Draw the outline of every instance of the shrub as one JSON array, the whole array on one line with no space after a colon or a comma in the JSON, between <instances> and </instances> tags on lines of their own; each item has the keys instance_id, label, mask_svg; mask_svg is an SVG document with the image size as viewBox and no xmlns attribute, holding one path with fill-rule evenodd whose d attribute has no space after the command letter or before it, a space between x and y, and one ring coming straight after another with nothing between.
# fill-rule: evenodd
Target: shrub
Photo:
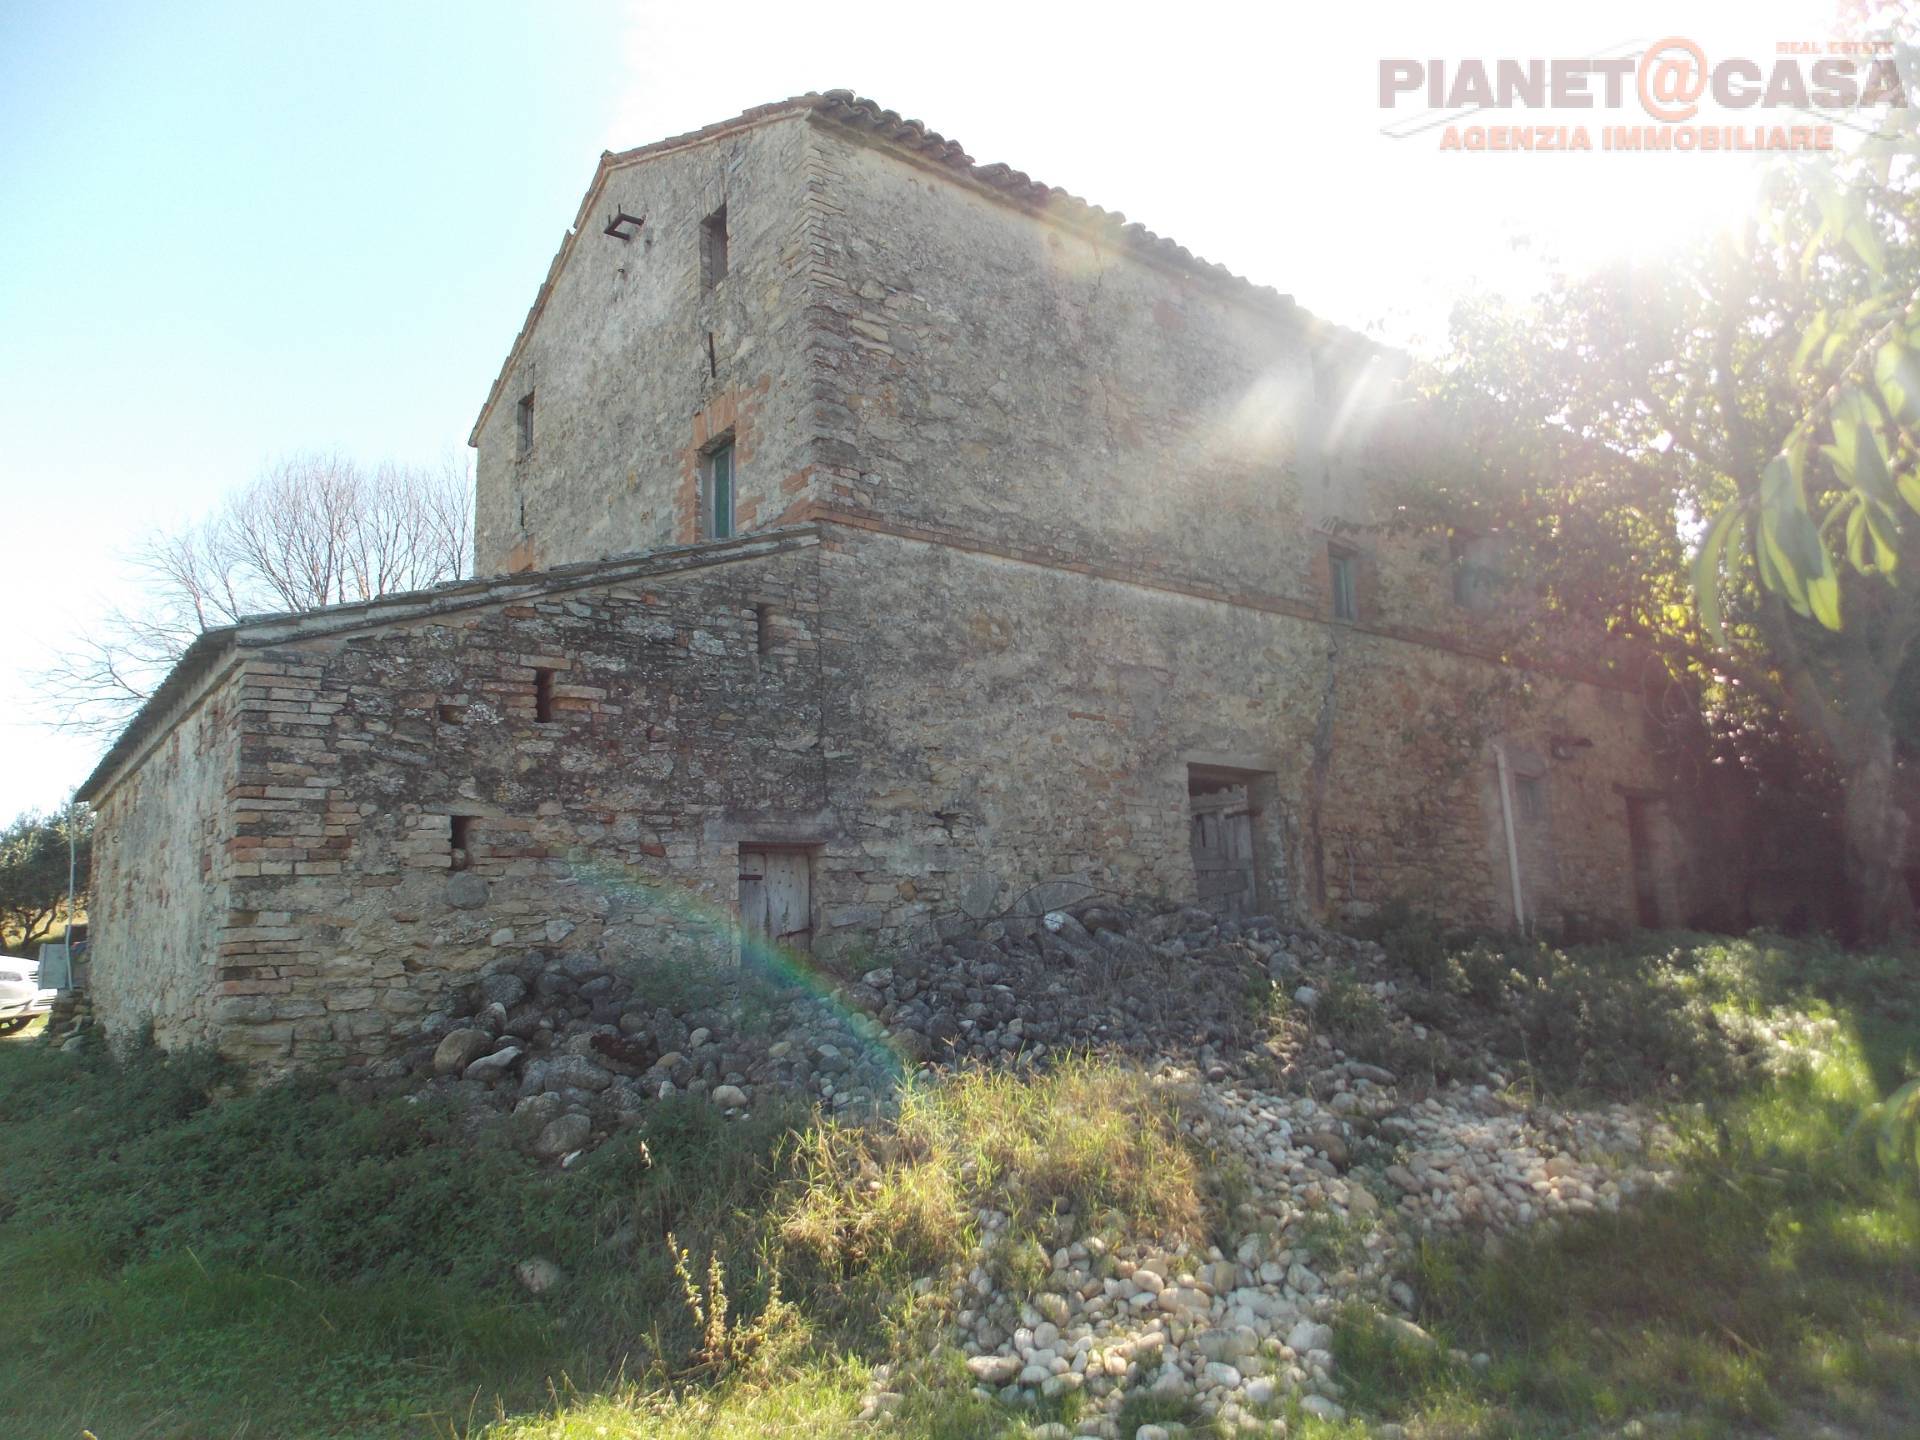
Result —
<instances>
[{"instance_id":1,"label":"shrub","mask_svg":"<svg viewBox=\"0 0 1920 1440\"><path fill-rule=\"evenodd\" d=\"M1787 944L1767 935L1736 939L1690 935L1662 935L1568 949L1530 938L1446 929L1404 904L1385 906L1365 930L1384 947L1398 989L1397 1006L1439 1034L1424 1057L1362 986L1337 980L1325 988L1316 1018L1347 1048L1405 1072L1445 1066L1444 1050L1485 1051L1553 1091L1587 1091L1630 1098L1661 1091L1695 1096L1728 1093L1746 1078L1763 1051L1749 1022L1791 1011L1816 1011L1843 999L1884 1025L1915 1022L1913 988L1902 984L1897 956L1850 956L1819 942Z\"/></svg>"}]
</instances>

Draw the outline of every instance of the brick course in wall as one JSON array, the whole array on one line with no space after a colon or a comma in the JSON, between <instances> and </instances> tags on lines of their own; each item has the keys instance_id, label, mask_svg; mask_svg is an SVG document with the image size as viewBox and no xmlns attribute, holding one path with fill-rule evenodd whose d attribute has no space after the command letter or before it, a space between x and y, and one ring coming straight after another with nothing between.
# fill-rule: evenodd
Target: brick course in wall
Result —
<instances>
[{"instance_id":1,"label":"brick course in wall","mask_svg":"<svg viewBox=\"0 0 1920 1440\"><path fill-rule=\"evenodd\" d=\"M1510 822L1528 919L1624 925L1637 915L1626 801L1663 788L1638 701L1588 665L1504 660L1450 596L1444 540L1377 533L1366 419L1391 395L1383 357L1300 311L990 167L962 168L949 141L810 100L604 162L478 423L478 581L205 636L86 786L102 811L94 959L102 1023L120 1035L150 1022L169 1044L206 1040L265 1069L378 1053L471 977L528 953L723 962L734 953L741 846L808 850L816 952L907 944L1093 891L1194 897L1194 776L1241 776L1254 800L1259 896L1277 907L1342 919L1405 896L1460 920L1512 923ZM698 517L701 455L723 433L735 443L738 539L704 541ZM724 203L731 235L728 277L702 283L698 225ZM1357 615L1333 619L1328 543L1355 554ZM1666 836L1660 905L1670 920L1685 906L1684 851ZM1495 745L1536 786L1523 817L1499 784ZM617 209L647 218L634 239L603 236L595 217ZM533 447L518 446L516 401L535 393Z\"/></svg>"}]
</instances>

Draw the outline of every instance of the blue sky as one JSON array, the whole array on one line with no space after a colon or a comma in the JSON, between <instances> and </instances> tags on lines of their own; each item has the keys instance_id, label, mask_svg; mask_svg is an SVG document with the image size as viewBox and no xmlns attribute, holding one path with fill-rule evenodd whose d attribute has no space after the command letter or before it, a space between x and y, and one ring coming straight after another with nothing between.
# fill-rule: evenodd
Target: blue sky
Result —
<instances>
[{"instance_id":1,"label":"blue sky","mask_svg":"<svg viewBox=\"0 0 1920 1440\"><path fill-rule=\"evenodd\" d=\"M1 659L31 668L121 589L116 556L146 529L196 515L273 455L307 447L424 461L464 446L468 426L592 169L623 80L621 12L582 6L564 27L544 22L538 7L502 4L122 5L8 5L0 22L0 368L0 505L11 541L0 600L15 640ZM0 812L55 803L88 769L96 742L47 737L31 713L30 677L17 674L0 739Z\"/></svg>"},{"instance_id":2,"label":"blue sky","mask_svg":"<svg viewBox=\"0 0 1920 1440\"><path fill-rule=\"evenodd\" d=\"M1380 136L1376 69L1383 54L1580 54L1639 34L1724 34L1725 7L1629 0L1570 16L1507 0L1481 7L1197 7L1178 13L990 3L961 10L865 3L700 6L595 0L339 3L310 7L175 0L167 5L0 0L0 498L6 713L0 717L0 821L26 806L55 806L88 770L99 743L49 734L37 718L33 678L52 652L130 591L117 559L145 530L198 516L272 457L307 448L426 462L458 449L604 148L641 144L791 93L845 85L927 121L985 161L1002 160L1131 216L1342 321L1398 338L1430 328L1455 289L1512 279L1516 235L1576 256L1659 243L1732 209L1749 166L1732 158L1676 164L1447 156ZM1739 46L1822 32L1822 5L1743 5Z\"/></svg>"}]
</instances>

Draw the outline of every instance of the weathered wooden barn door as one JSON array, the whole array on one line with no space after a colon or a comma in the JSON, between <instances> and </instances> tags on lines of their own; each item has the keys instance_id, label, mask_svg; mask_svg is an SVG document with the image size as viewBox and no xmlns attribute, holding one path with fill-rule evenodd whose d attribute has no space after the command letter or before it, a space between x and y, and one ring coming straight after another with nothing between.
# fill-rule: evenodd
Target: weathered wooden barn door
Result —
<instances>
[{"instance_id":1,"label":"weathered wooden barn door","mask_svg":"<svg viewBox=\"0 0 1920 1440\"><path fill-rule=\"evenodd\" d=\"M1195 870L1198 904L1218 914L1245 917L1253 913L1255 897L1255 866L1251 808L1247 784L1222 784L1210 786L1196 780L1191 792L1191 853Z\"/></svg>"},{"instance_id":2,"label":"weathered wooden barn door","mask_svg":"<svg viewBox=\"0 0 1920 1440\"><path fill-rule=\"evenodd\" d=\"M810 950L812 934L812 913L809 854L803 850L787 849L743 850L740 855L739 897L743 939L767 941L793 949Z\"/></svg>"}]
</instances>

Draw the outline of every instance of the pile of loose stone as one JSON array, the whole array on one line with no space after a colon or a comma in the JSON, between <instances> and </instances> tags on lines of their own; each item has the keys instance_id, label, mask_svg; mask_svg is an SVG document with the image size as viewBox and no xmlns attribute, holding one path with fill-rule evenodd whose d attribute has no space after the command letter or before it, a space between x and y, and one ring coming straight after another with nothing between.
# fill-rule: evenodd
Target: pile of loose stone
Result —
<instances>
[{"instance_id":1,"label":"pile of loose stone","mask_svg":"<svg viewBox=\"0 0 1920 1440\"><path fill-rule=\"evenodd\" d=\"M1090 903L1021 921L996 920L975 936L930 949L868 974L848 992L852 1002L884 1020L915 1059L1039 1062L1051 1051L1092 1049L1141 1057L1173 1053L1207 1057L1236 1053L1254 1035L1250 989L1267 983L1274 956L1289 964L1288 932L1266 917L1243 923L1188 906L1146 913L1107 903ZM1308 942L1309 931L1290 932L1296 944Z\"/></svg>"},{"instance_id":2,"label":"pile of loose stone","mask_svg":"<svg viewBox=\"0 0 1920 1440\"><path fill-rule=\"evenodd\" d=\"M1197 1141L1240 1162L1252 1181L1232 1220L1241 1239L1231 1254L1214 1247L1182 1248L1151 1237L1105 1238L1089 1233L1057 1250L1042 1290L1020 1297L995 1285L990 1261L1006 1218L983 1211L981 1263L955 1288L956 1337L981 1392L1021 1406L1083 1391L1077 1423L1051 1432L1115 1437L1126 1396L1138 1392L1184 1402L1228 1431L1253 1435L1283 1432L1275 1414L1293 1396L1304 1412L1338 1420L1344 1414L1331 1349L1333 1316L1352 1304L1367 1307L1387 1338L1410 1347L1437 1344L1408 1317L1418 1299L1393 1273L1417 1237L1437 1232L1484 1231L1620 1206L1637 1191L1669 1179L1647 1156L1665 1132L1626 1106L1575 1114L1517 1109L1484 1085L1451 1087L1404 1104L1390 1072L1341 1057L1321 1040L1306 1094L1279 1094L1241 1082L1212 1082L1169 1065L1161 1077L1193 1098L1187 1124ZM876 1417L891 1408L885 1391L875 1391L868 1406ZM1134 1431L1134 1440L1154 1440L1166 1430L1149 1424ZM1486 1364L1486 1357L1452 1353L1459 1365Z\"/></svg>"},{"instance_id":3,"label":"pile of loose stone","mask_svg":"<svg viewBox=\"0 0 1920 1440\"><path fill-rule=\"evenodd\" d=\"M863 1113L883 1103L900 1076L899 1058L883 1043L883 1027L831 996L734 972L699 972L673 977L680 997L650 995L593 956L534 956L485 976L421 1024L415 1043L398 1055L347 1074L344 1083L386 1093L411 1092L442 1097L471 1107L476 1117L510 1115L520 1122L529 1147L542 1158L565 1160L644 1120L651 1105L678 1094L701 1096L732 1112L745 1114L763 1091L810 1093L828 1108Z\"/></svg>"},{"instance_id":4,"label":"pile of loose stone","mask_svg":"<svg viewBox=\"0 0 1920 1440\"><path fill-rule=\"evenodd\" d=\"M810 1094L826 1109L863 1118L882 1115L903 1074L969 1062L1028 1067L1084 1050L1129 1056L1183 1096L1181 1111L1197 1145L1236 1165L1248 1182L1232 1216L1232 1253L1168 1236L1061 1231L1046 1282L1034 1293L1012 1293L993 1279L1007 1217L982 1212L983 1246L969 1275L952 1278L953 1335L980 1390L1022 1407L1081 1391L1075 1427L1041 1425L1041 1432L1120 1436L1119 1415L1130 1393L1176 1398L1231 1433L1276 1433L1275 1411L1291 1398L1311 1414L1341 1414L1329 1321L1350 1303L1373 1308L1386 1333L1409 1346L1435 1343L1409 1319L1418 1298L1392 1277L1419 1236L1442 1231L1485 1233L1618 1206L1667 1177L1652 1159L1668 1136L1628 1107L1564 1113L1512 1102L1498 1058L1429 1031L1412 1013L1419 1002L1378 946L1314 927L1218 917L1191 907L1136 907L1090 902L1024 919L1007 919L840 982L711 971L671 993L587 954L533 954L485 976L425 1023L408 1051L352 1075L348 1084L446 1094L485 1116L518 1116L525 1140L540 1156L567 1163L679 1093L746 1115L762 1095ZM1372 998L1385 1033L1416 1040L1446 1063L1409 1085L1369 1057L1344 1054L1314 1022L1322 993L1358 984ZM881 1425L902 1401L883 1377L868 1397L866 1413ZM1161 1440L1169 1428L1148 1424L1120 1440ZM1293 1018L1274 1030L1274 993Z\"/></svg>"},{"instance_id":5,"label":"pile of loose stone","mask_svg":"<svg viewBox=\"0 0 1920 1440\"><path fill-rule=\"evenodd\" d=\"M648 988L593 954L535 952L484 976L423 1022L409 1049L348 1074L346 1083L386 1092L420 1090L522 1121L536 1154L563 1159L643 1120L649 1104L676 1094L703 1095L729 1110L744 1112L763 1091L810 1095L837 1113L884 1110L903 1072L964 1061L1034 1066L1061 1052L1090 1050L1136 1057L1183 1056L1217 1074L1255 1038L1250 992L1297 965L1295 957L1353 944L1321 931L1285 930L1269 919L1242 924L1187 907L1147 913L1093 902L1026 920L998 920L973 936L911 954L845 981L711 970L669 979L680 998L662 998L659 974Z\"/></svg>"}]
</instances>

